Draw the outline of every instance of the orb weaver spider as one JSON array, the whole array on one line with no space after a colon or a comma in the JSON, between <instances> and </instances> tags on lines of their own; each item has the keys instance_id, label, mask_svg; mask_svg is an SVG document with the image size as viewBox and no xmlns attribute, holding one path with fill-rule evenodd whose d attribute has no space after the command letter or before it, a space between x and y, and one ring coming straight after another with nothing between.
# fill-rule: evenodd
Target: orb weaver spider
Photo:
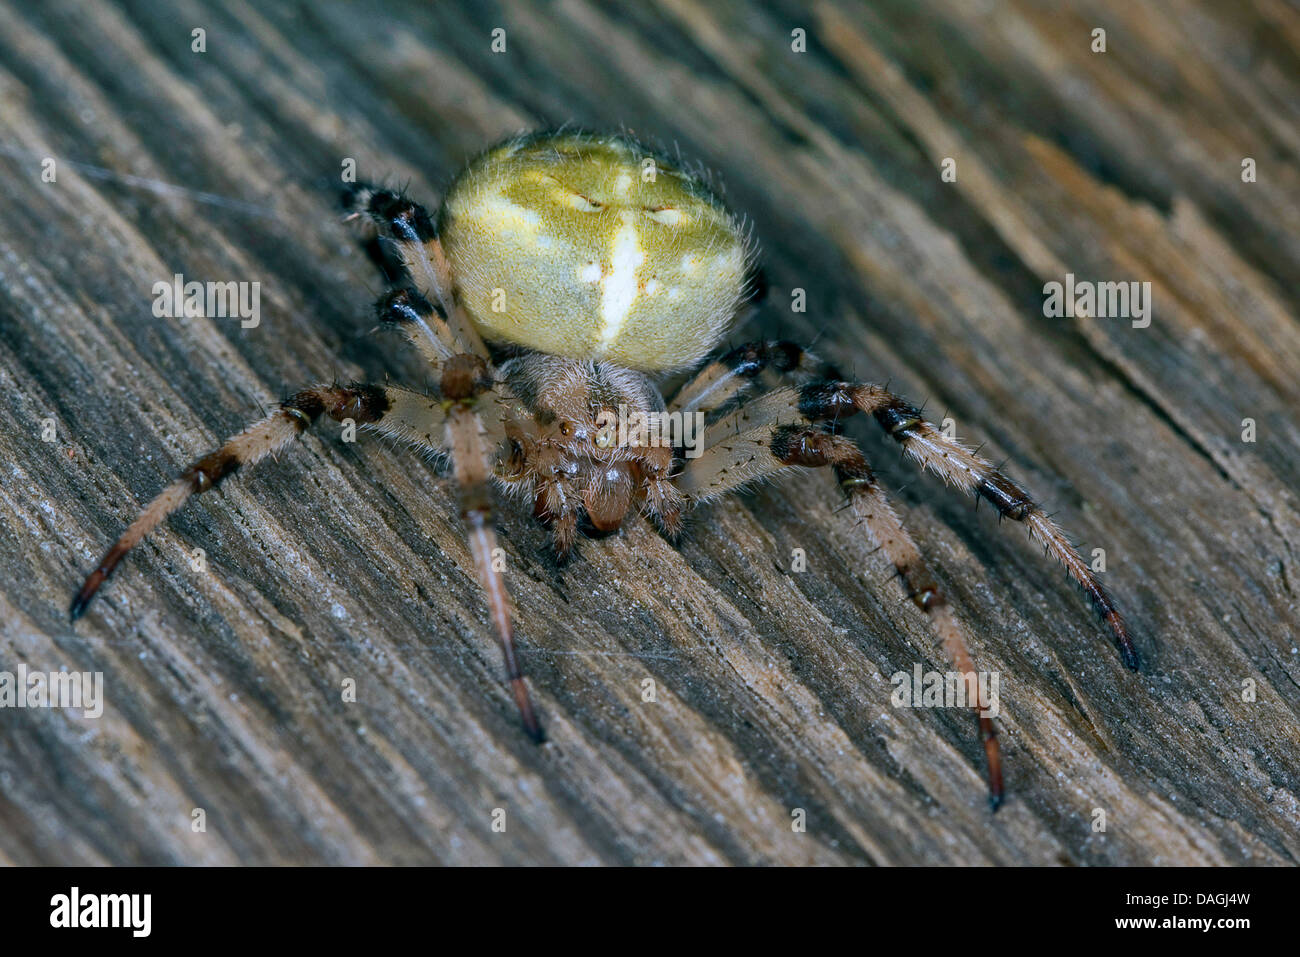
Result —
<instances>
[{"instance_id":1,"label":"orb weaver spider","mask_svg":"<svg viewBox=\"0 0 1300 957\"><path fill-rule=\"evenodd\" d=\"M70 608L75 621L130 548L191 497L214 488L232 473L288 446L322 416L359 424L449 458L473 561L504 657L506 675L525 729L538 742L544 739L515 651L510 601L495 555L492 487L532 504L535 517L549 528L558 559L569 556L579 529L594 534L613 532L637 507L674 540L688 510L793 467L830 467L869 537L893 564L912 602L929 617L949 659L963 675L974 671L963 629L857 445L839 431L843 420L858 413L871 417L919 465L993 504L1001 516L1021 522L1084 590L1114 635L1125 665L1138 668L1136 649L1113 602L1063 533L1022 488L977 454L935 428L908 402L878 385L850 381L791 341L752 341L704 364L746 301L753 252L737 220L702 180L625 136L559 132L511 138L473 160L449 188L435 222L421 205L393 191L358 185L346 193L350 217L369 224L400 265L400 280L375 305L380 320L399 330L435 372L436 395L367 383L308 387L186 469L145 508L86 579ZM680 443L639 441L612 427L629 415L700 414L708 417L699 455L687 458ZM995 811L1003 796L1000 751L987 700L974 700L985 752L991 805ZM696 371L667 402L656 384L667 373ZM751 387L763 371L787 377L789 384L751 398Z\"/></svg>"}]
</instances>

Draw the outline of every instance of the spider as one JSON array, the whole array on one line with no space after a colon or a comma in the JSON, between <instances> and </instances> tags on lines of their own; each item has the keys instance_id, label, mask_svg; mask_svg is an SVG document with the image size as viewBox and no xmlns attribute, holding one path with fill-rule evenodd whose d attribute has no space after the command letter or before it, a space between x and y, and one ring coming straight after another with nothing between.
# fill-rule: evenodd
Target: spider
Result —
<instances>
[{"instance_id":1,"label":"spider","mask_svg":"<svg viewBox=\"0 0 1300 957\"><path fill-rule=\"evenodd\" d=\"M435 221L423 207L397 192L360 184L347 189L344 205L394 261L396 282L375 304L379 320L398 330L434 370L436 395L371 383L308 387L189 467L149 503L86 579L69 609L74 622L128 551L192 496L212 490L232 473L288 446L322 417L359 424L449 459L469 546L523 726L538 743L544 739L515 650L510 603L496 551L492 488L532 505L534 516L549 529L557 560L568 558L579 530L593 537L614 532L636 507L674 541L687 511L793 467L830 467L870 540L891 561L912 602L929 618L950 660L964 675L974 671L964 631L857 444L840 432L843 421L859 412L871 418L922 467L993 504L1001 515L1021 523L1087 593L1117 642L1124 664L1137 670L1137 652L1117 608L1063 532L1021 487L973 451L936 429L913 405L879 385L845 380L835 369L790 341L751 341L705 363L747 301L754 252L738 221L702 178L626 136L567 131L530 134L506 140L471 161L449 187ZM682 441L649 441L612 426L633 414L708 416L697 456L687 456ZM987 700L973 701L986 757L990 804L995 811L1003 798L1001 757ZM673 372L695 372L667 402L657 385ZM764 370L786 383L755 397L753 385Z\"/></svg>"}]
</instances>

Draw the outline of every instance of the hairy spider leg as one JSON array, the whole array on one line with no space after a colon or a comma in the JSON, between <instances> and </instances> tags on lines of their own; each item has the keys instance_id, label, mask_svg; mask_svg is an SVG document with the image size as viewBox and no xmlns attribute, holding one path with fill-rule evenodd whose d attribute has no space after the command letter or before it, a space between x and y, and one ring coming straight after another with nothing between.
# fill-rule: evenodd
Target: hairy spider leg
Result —
<instances>
[{"instance_id":1,"label":"hairy spider leg","mask_svg":"<svg viewBox=\"0 0 1300 957\"><path fill-rule=\"evenodd\" d=\"M789 468L831 466L874 545L883 550L896 569L909 597L930 619L948 658L963 675L975 674L965 634L912 539L888 501L860 450L852 440L809 425L762 423L737 434L729 431L713 433L714 445L707 440L704 454L687 464L677 482L693 505L701 504ZM974 694L973 708L981 731L987 766L990 805L995 812L1004 798L1000 750L987 702L981 699L977 681L972 683Z\"/></svg>"},{"instance_id":2,"label":"hairy spider leg","mask_svg":"<svg viewBox=\"0 0 1300 957\"><path fill-rule=\"evenodd\" d=\"M947 483L990 501L1002 516L1024 524L1032 537L1066 568L1067 574L1082 588L1112 634L1124 665L1137 671L1140 658L1126 626L1112 599L1064 533L1021 486L965 445L944 435L913 406L880 386L823 379L798 387L778 389L758 397L718 420L705 431L705 447L721 438L767 424L821 423L836 425L839 421L860 411L871 415L884 431L898 441L911 459L944 478Z\"/></svg>"},{"instance_id":3,"label":"hairy spider leg","mask_svg":"<svg viewBox=\"0 0 1300 957\"><path fill-rule=\"evenodd\" d=\"M880 386L823 378L798 387L779 388L750 400L710 424L704 435L705 455L686 464L677 483L692 505L708 501L792 465L833 465L854 508L874 538L893 561L913 600L932 616L949 656L963 672L972 670L960 627L921 561L919 553L855 446L833 433L840 420L860 412L870 414L885 432L900 442L906 454L953 485L989 500L1001 515L1022 523L1083 589L1111 631L1125 666L1137 670L1140 658L1114 602L1063 533L1020 486L972 450L940 433L915 407ZM691 396L674 404L717 407L740 393L758 358L746 346L701 371ZM990 789L995 805L1001 800L1000 763L991 724L981 709L980 719L990 771ZM768 365L794 367L792 350L766 348Z\"/></svg>"},{"instance_id":4,"label":"hairy spider leg","mask_svg":"<svg viewBox=\"0 0 1300 957\"><path fill-rule=\"evenodd\" d=\"M507 437L503 412L510 404L480 334L456 302L450 272L432 220L424 207L399 193L359 183L344 193L343 204L353 217L364 218L397 253L408 280L433 295L433 302L415 288L399 286L380 296L375 308L380 319L397 327L440 375L440 392L448 404L444 450L450 454L461 509L477 577L483 589L505 663L506 674L525 729L536 742L544 739L516 654L509 594L503 578L494 525L490 484L498 450Z\"/></svg>"},{"instance_id":5,"label":"hairy spider leg","mask_svg":"<svg viewBox=\"0 0 1300 957\"><path fill-rule=\"evenodd\" d=\"M770 370L782 375L814 375L819 378L840 379L840 375L834 367L789 340L757 340L742 344L704 365L678 389L669 405L671 411L711 413L718 410L745 394L762 372Z\"/></svg>"},{"instance_id":6,"label":"hairy spider leg","mask_svg":"<svg viewBox=\"0 0 1300 957\"><path fill-rule=\"evenodd\" d=\"M357 183L344 194L343 201L350 218L365 217L397 253L410 281L435 297L445 328L439 330L439 338L452 354L466 352L489 361L489 353L476 328L456 302L450 270L432 220L424 207L400 193Z\"/></svg>"},{"instance_id":7,"label":"hairy spider leg","mask_svg":"<svg viewBox=\"0 0 1300 957\"><path fill-rule=\"evenodd\" d=\"M89 603L125 555L149 533L193 496L211 490L240 468L250 466L288 446L324 413L339 422L349 418L359 424L375 424L386 419L386 429L409 438L430 432L428 417L436 412L429 397L398 388L359 383L348 386L319 386L302 390L281 404L274 412L227 440L220 448L196 461L149 503L89 575L71 604L70 615L74 621L83 615Z\"/></svg>"},{"instance_id":8,"label":"hairy spider leg","mask_svg":"<svg viewBox=\"0 0 1300 957\"><path fill-rule=\"evenodd\" d=\"M485 440L486 429L475 408L476 400L492 392L494 381L487 362L479 356L463 353L446 362L440 383L441 394L450 404L447 423L447 445L450 449L462 520L465 524L477 576L486 596L503 655L507 676L525 729L536 742L544 741L544 734L536 717L515 651L510 600L504 580L493 520L493 508L490 484L495 460L495 451Z\"/></svg>"}]
</instances>

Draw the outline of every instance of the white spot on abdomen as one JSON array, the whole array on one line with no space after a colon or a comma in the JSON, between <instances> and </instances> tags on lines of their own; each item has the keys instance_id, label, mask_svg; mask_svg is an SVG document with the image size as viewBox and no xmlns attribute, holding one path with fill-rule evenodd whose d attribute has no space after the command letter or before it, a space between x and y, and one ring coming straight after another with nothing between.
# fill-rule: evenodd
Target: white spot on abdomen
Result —
<instances>
[{"instance_id":1,"label":"white spot on abdomen","mask_svg":"<svg viewBox=\"0 0 1300 957\"><path fill-rule=\"evenodd\" d=\"M601 204L592 202L589 198L579 193L568 193L565 199L567 204L580 211L587 212L597 212L602 208Z\"/></svg>"},{"instance_id":2,"label":"white spot on abdomen","mask_svg":"<svg viewBox=\"0 0 1300 957\"><path fill-rule=\"evenodd\" d=\"M540 218L536 211L513 202L500 193L484 196L478 203L466 211L469 217L480 217L494 222L505 227L535 232L540 224Z\"/></svg>"},{"instance_id":3,"label":"white spot on abdomen","mask_svg":"<svg viewBox=\"0 0 1300 957\"><path fill-rule=\"evenodd\" d=\"M665 207L666 208L651 210L647 211L648 217L658 223L669 226L675 226L681 223L682 217L681 212L675 208Z\"/></svg>"}]
</instances>

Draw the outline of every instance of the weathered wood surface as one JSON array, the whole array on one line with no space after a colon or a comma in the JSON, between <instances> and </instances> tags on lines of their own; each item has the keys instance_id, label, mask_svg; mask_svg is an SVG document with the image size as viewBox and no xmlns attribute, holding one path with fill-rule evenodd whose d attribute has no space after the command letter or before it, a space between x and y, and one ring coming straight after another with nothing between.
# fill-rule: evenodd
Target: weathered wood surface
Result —
<instances>
[{"instance_id":1,"label":"weathered wood surface","mask_svg":"<svg viewBox=\"0 0 1300 957\"><path fill-rule=\"evenodd\" d=\"M57 709L0 711L0 860L11 862L1117 863L1294 864L1300 855L1300 657L1297 634L1300 351L1300 13L1288 3L960 3L665 4L529 3L472 13L437 4L7 3L0 20L0 668L102 670L108 707L97 722ZM1107 552L1107 581L1136 631L1145 667L1129 674L1081 598L1015 528L914 471L867 422L854 425L970 629L976 663L1000 673L1009 803L989 816L979 744L968 712L892 709L890 674L945 665L926 624L844 511L830 475L810 473L700 512L677 549L639 521L557 570L530 516L507 509L501 520L525 663L552 742L538 749L519 731L445 478L419 458L369 438L345 445L331 428L186 508L131 557L75 630L65 622L70 593L115 535L176 471L296 386L337 376L425 381L397 340L369 334L376 278L333 206L342 158L355 157L362 177L405 183L430 203L462 160L504 133L564 122L635 129L717 169L733 205L753 218L773 294L736 338L782 333L945 414L1047 502L1074 536ZM1044 318L1042 286L1067 274L1153 283L1154 322ZM171 277L261 282L262 324L154 318L152 283ZM1092 28L1106 28L1108 52L1090 51ZM807 312L789 311L793 287L807 290ZM792 548L806 550L807 572L789 572ZM492 28L506 28L507 52L490 51ZM1257 160L1258 182L1242 183L1242 158ZM41 182L42 158L57 160L57 182ZM793 28L807 30L808 52L791 51ZM957 182L940 181L943 158L956 159ZM206 29L207 52L191 52L193 28ZM807 833L791 830L793 808L807 810ZM490 830L496 807L508 810L505 834ZM641 702L644 679L657 682L658 703Z\"/></svg>"}]
</instances>

